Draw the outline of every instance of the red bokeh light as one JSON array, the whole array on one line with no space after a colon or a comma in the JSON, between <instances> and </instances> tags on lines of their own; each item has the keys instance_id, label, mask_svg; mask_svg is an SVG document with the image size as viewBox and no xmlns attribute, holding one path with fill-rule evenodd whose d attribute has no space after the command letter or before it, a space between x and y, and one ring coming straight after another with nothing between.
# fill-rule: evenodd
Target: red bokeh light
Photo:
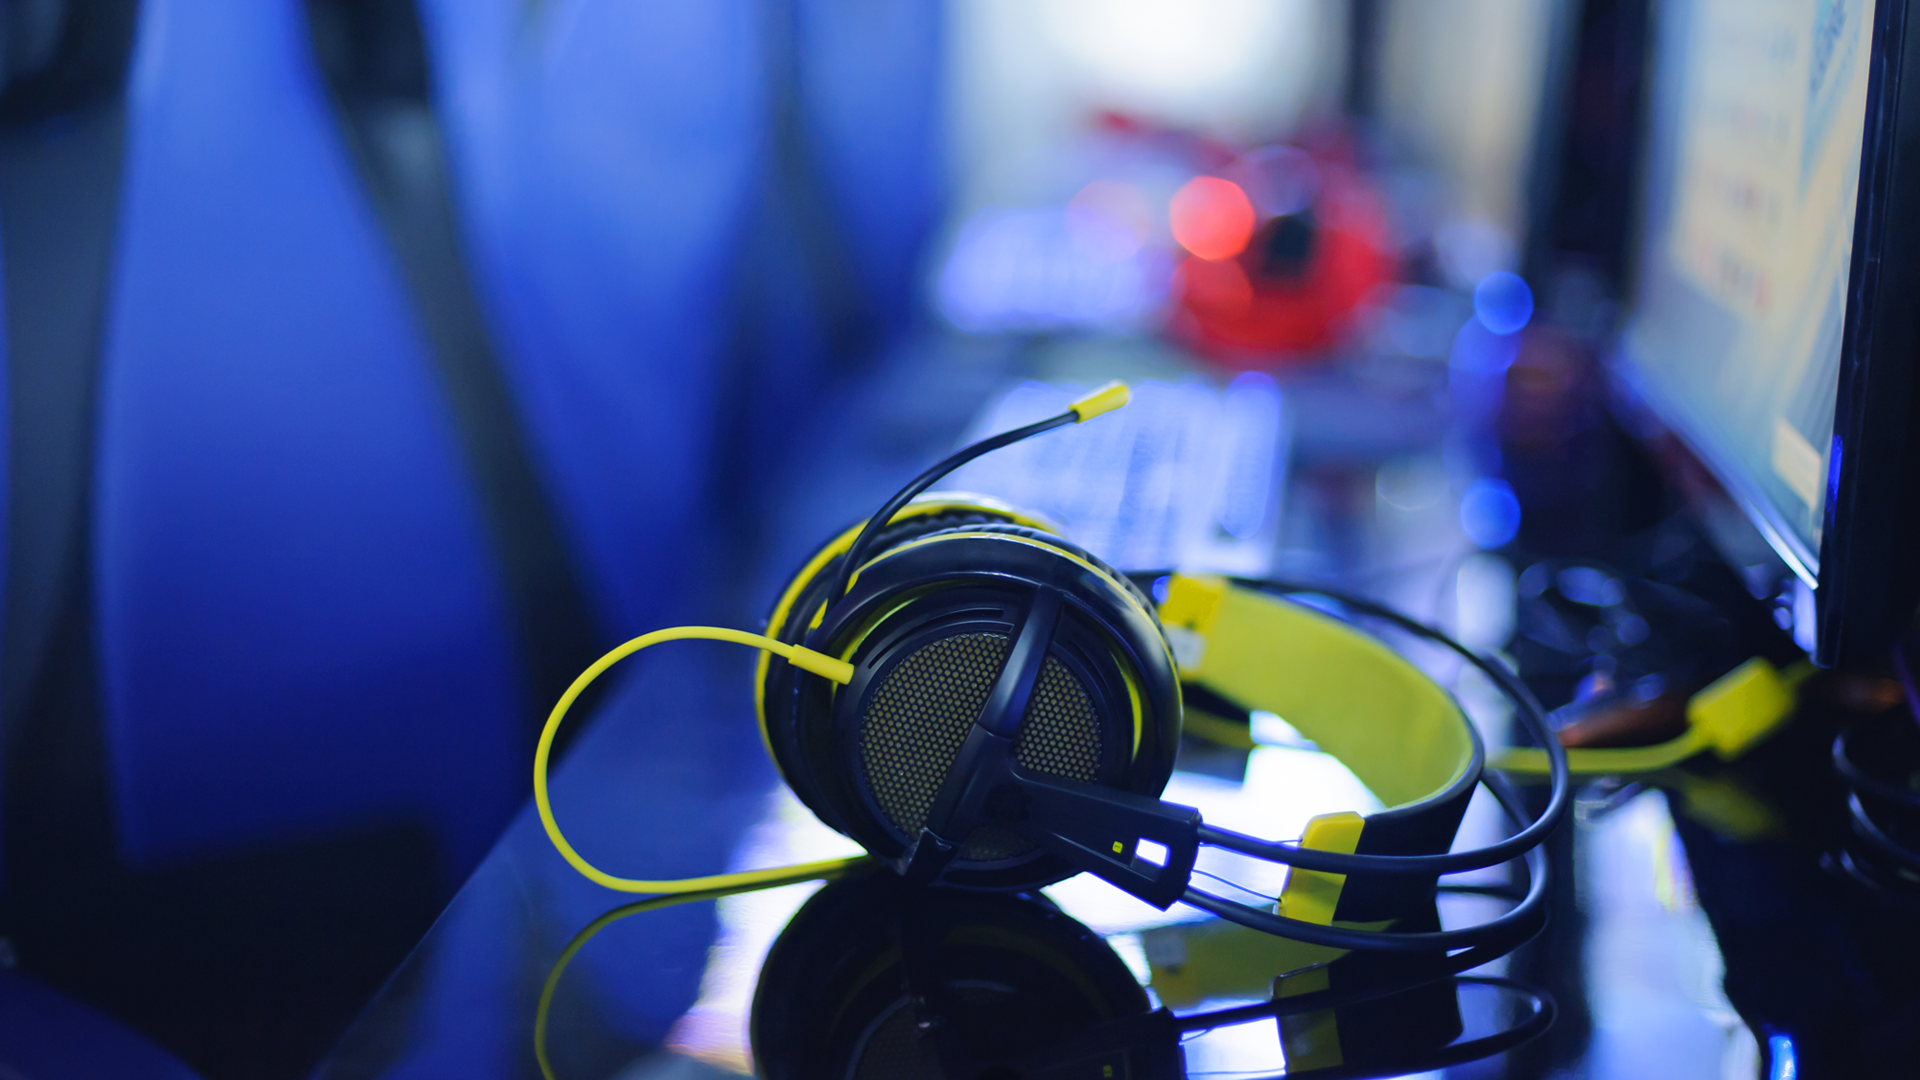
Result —
<instances>
[{"instance_id":1,"label":"red bokeh light","mask_svg":"<svg viewBox=\"0 0 1920 1080\"><path fill-rule=\"evenodd\" d=\"M1175 280L1176 305L1171 330L1202 354L1232 368L1271 368L1280 364L1323 356L1338 345L1367 296L1398 273L1381 201L1359 173L1335 163L1322 162L1318 197L1313 202L1315 225L1309 257L1301 265L1276 271L1267 266L1265 244L1258 229L1235 259L1207 260L1195 254L1185 259Z\"/></svg>"},{"instance_id":2,"label":"red bokeh light","mask_svg":"<svg viewBox=\"0 0 1920 1080\"><path fill-rule=\"evenodd\" d=\"M1255 229L1255 212L1246 194L1233 182L1213 176L1199 176L1188 182L1174 196L1169 207L1171 230L1175 240L1200 259L1219 260L1233 258L1244 250Z\"/></svg>"}]
</instances>

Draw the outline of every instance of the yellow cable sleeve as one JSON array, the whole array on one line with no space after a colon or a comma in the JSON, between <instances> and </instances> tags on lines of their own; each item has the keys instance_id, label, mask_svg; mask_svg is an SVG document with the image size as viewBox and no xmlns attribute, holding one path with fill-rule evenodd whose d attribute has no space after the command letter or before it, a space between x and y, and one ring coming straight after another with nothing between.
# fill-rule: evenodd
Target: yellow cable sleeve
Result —
<instances>
[{"instance_id":1,"label":"yellow cable sleeve","mask_svg":"<svg viewBox=\"0 0 1920 1080\"><path fill-rule=\"evenodd\" d=\"M851 866L842 866L834 871L814 872L799 868L740 887L720 887L693 892L657 896L616 907L597 917L573 937L552 966L544 982L536 1009L533 1040L536 1059L545 1080L557 1080L547 1053L547 1034L552 1003L562 975L570 963L591 939L611 924L632 916L681 904L719 898L816 879L830 880L843 875Z\"/></svg>"},{"instance_id":2,"label":"yellow cable sleeve","mask_svg":"<svg viewBox=\"0 0 1920 1080\"><path fill-rule=\"evenodd\" d=\"M1125 406L1130 400L1129 388L1122 382L1115 381L1104 385L1070 404L1068 408L1075 416L1075 423L1082 423L1097 416Z\"/></svg>"},{"instance_id":3,"label":"yellow cable sleeve","mask_svg":"<svg viewBox=\"0 0 1920 1080\"><path fill-rule=\"evenodd\" d=\"M545 832L558 852L583 876L611 890L638 893L678 894L796 880L837 874L869 860L865 855L768 869L676 880L649 880L614 877L589 864L567 841L557 825L550 803L547 774L553 740L570 707L590 683L620 660L652 645L675 640L713 640L754 646L787 659L795 665L844 685L852 679L853 665L802 646L791 645L760 634L719 627L688 626L659 630L631 639L605 654L576 678L552 710L539 739L533 766L533 783L536 806Z\"/></svg>"},{"instance_id":4,"label":"yellow cable sleeve","mask_svg":"<svg viewBox=\"0 0 1920 1080\"><path fill-rule=\"evenodd\" d=\"M1649 772L1670 767L1709 748L1708 739L1697 729L1691 729L1684 734L1664 743L1643 747L1570 749L1566 751L1571 774L1594 775ZM1549 771L1546 753L1539 748L1515 748L1504 751L1493 760L1493 767L1504 771L1534 775L1546 775Z\"/></svg>"}]
</instances>

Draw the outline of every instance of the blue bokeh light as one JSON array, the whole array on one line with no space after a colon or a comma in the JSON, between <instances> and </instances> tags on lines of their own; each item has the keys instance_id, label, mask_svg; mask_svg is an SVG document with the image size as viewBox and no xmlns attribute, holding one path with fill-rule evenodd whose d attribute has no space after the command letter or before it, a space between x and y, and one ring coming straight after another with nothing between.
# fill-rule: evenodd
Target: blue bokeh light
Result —
<instances>
[{"instance_id":1,"label":"blue bokeh light","mask_svg":"<svg viewBox=\"0 0 1920 1080\"><path fill-rule=\"evenodd\" d=\"M1784 1034L1774 1034L1768 1039L1771 1064L1769 1072L1769 1080L1797 1080L1797 1056L1792 1038Z\"/></svg>"},{"instance_id":2,"label":"blue bokeh light","mask_svg":"<svg viewBox=\"0 0 1920 1080\"><path fill-rule=\"evenodd\" d=\"M1472 482L1462 499L1458 510L1462 532L1472 543L1483 549L1494 549L1505 545L1517 535L1521 518L1521 508L1511 487L1502 479L1483 478Z\"/></svg>"},{"instance_id":3,"label":"blue bokeh light","mask_svg":"<svg viewBox=\"0 0 1920 1080\"><path fill-rule=\"evenodd\" d=\"M1449 357L1449 363L1454 372L1480 376L1503 376L1517 358L1520 339L1516 334L1495 334L1477 318L1467 320L1456 335Z\"/></svg>"},{"instance_id":4,"label":"blue bokeh light","mask_svg":"<svg viewBox=\"0 0 1920 1080\"><path fill-rule=\"evenodd\" d=\"M1505 335L1517 332L1528 324L1534 311L1534 297L1526 281L1517 274L1504 271L1496 271L1485 276L1476 286L1473 299L1476 316L1486 328L1496 334Z\"/></svg>"}]
</instances>

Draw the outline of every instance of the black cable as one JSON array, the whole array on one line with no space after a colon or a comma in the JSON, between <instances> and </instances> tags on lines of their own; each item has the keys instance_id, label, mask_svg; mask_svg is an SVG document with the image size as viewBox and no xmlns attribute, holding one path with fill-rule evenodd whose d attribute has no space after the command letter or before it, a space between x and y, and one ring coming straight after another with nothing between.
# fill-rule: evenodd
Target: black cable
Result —
<instances>
[{"instance_id":1,"label":"black cable","mask_svg":"<svg viewBox=\"0 0 1920 1080\"><path fill-rule=\"evenodd\" d=\"M1494 883L1480 884L1468 883L1452 884L1442 883L1436 887L1439 892L1455 894L1481 896L1518 902L1524 899L1524 890L1516 890L1511 885Z\"/></svg>"},{"instance_id":2,"label":"black cable","mask_svg":"<svg viewBox=\"0 0 1920 1080\"><path fill-rule=\"evenodd\" d=\"M1856 764L1851 755L1851 742L1864 725L1857 722L1837 735L1832 746L1832 755L1835 769L1846 782L1855 789L1890 803L1912 809L1920 809L1920 791L1915 791L1872 776Z\"/></svg>"},{"instance_id":3,"label":"black cable","mask_svg":"<svg viewBox=\"0 0 1920 1080\"><path fill-rule=\"evenodd\" d=\"M1485 986L1512 992L1528 1002L1532 1010L1524 1021L1492 1034L1426 1051L1409 1051L1398 1057L1360 1065L1336 1066L1312 1070L1313 1080L1368 1080L1437 1071L1491 1057L1517 1047L1544 1033L1556 1019L1557 1003L1545 991L1509 978L1490 976L1467 976L1456 978L1458 984Z\"/></svg>"},{"instance_id":4,"label":"black cable","mask_svg":"<svg viewBox=\"0 0 1920 1080\"><path fill-rule=\"evenodd\" d=\"M1517 890L1507 883L1463 883L1455 884L1443 883L1436 886L1436 891L1449 894L1481 896L1517 902L1524 898L1524 890ZM1258 889L1240 885L1220 875L1195 867L1193 874L1205 877L1226 886L1274 902L1275 897Z\"/></svg>"},{"instance_id":5,"label":"black cable","mask_svg":"<svg viewBox=\"0 0 1920 1080\"><path fill-rule=\"evenodd\" d=\"M1920 813L1920 790L1875 776L1857 762L1854 755L1856 739L1864 733L1898 736L1907 719L1903 717L1858 720L1837 734L1830 750L1835 771L1848 786L1847 810L1852 831L1862 847L1866 865L1843 849L1840 867L1857 880L1891 897L1895 889L1912 891L1915 876L1920 875L1920 851L1892 834L1874 812L1882 808L1898 816ZM1900 650L1894 650L1894 661L1904 689L1911 693L1911 682ZM1870 758L1889 756L1897 760L1910 755L1911 750L1899 749L1888 755L1889 747L1867 747ZM1878 723L1886 726L1876 729L1871 726Z\"/></svg>"},{"instance_id":6,"label":"black cable","mask_svg":"<svg viewBox=\"0 0 1920 1080\"><path fill-rule=\"evenodd\" d=\"M1258 897L1269 902L1274 902L1277 898L1260 890L1240 885L1217 874L1196 867L1192 872L1195 875L1205 877L1233 889Z\"/></svg>"},{"instance_id":7,"label":"black cable","mask_svg":"<svg viewBox=\"0 0 1920 1080\"><path fill-rule=\"evenodd\" d=\"M1439 960L1421 974L1276 998L1263 1002L1179 1016L1164 1008L1104 1024L1016 1062L1031 1072L1039 1072L1119 1048L1150 1045L1169 1035L1186 1036L1239 1024L1272 1020L1394 997L1422 987L1447 980L1514 989L1530 1000L1536 1011L1527 1021L1502 1033L1466 1045L1486 1046L1488 1040L1512 1039L1512 1046L1531 1038L1551 1024L1557 1007L1552 997L1544 991L1505 977L1461 975L1507 955L1515 945L1497 948L1478 946ZM1402 1068L1395 1075L1424 1070Z\"/></svg>"},{"instance_id":8,"label":"black cable","mask_svg":"<svg viewBox=\"0 0 1920 1080\"><path fill-rule=\"evenodd\" d=\"M891 497L866 523L843 557L828 594L829 605L837 603L848 591L852 576L865 561L866 554L879 534L905 505L944 476L982 455L1079 420L1079 414L1071 410L1059 415L979 441L961 449L925 471Z\"/></svg>"},{"instance_id":9,"label":"black cable","mask_svg":"<svg viewBox=\"0 0 1920 1080\"><path fill-rule=\"evenodd\" d=\"M1339 1008L1395 996L1442 981L1487 981L1499 977L1467 976L1461 974L1509 954L1510 949L1492 950L1477 947L1451 957L1424 975L1360 985L1348 988L1323 990L1210 1012L1175 1016L1173 1027L1183 1034L1192 1034L1247 1022ZM1541 991L1533 991L1551 1006L1553 1000Z\"/></svg>"},{"instance_id":10,"label":"black cable","mask_svg":"<svg viewBox=\"0 0 1920 1080\"><path fill-rule=\"evenodd\" d=\"M1352 950L1374 950L1404 952L1426 952L1505 944L1509 950L1544 925L1549 868L1538 845L1519 856L1528 878L1526 895L1518 904L1496 918L1459 930L1427 932L1363 931L1306 922L1243 905L1189 886L1181 901L1248 928L1309 943ZM1516 824L1526 819L1516 793L1499 778L1485 774L1480 779Z\"/></svg>"},{"instance_id":11,"label":"black cable","mask_svg":"<svg viewBox=\"0 0 1920 1080\"><path fill-rule=\"evenodd\" d=\"M1881 904L1898 911L1907 912L1920 911L1920 900L1916 900L1909 883L1897 884L1888 880L1890 869L1869 861L1872 853L1860 853L1868 858L1857 858L1854 851L1842 847L1836 856L1823 856L1823 866L1829 870L1844 875L1846 879L1865 889Z\"/></svg>"},{"instance_id":12,"label":"black cable","mask_svg":"<svg viewBox=\"0 0 1920 1080\"><path fill-rule=\"evenodd\" d=\"M1508 883L1463 883L1455 884L1443 883L1436 886L1436 891L1450 894L1483 896L1517 902L1524 898L1524 890L1516 890ZM1240 885L1220 875L1196 867L1193 871L1194 875L1202 876L1229 887L1269 901L1277 898L1258 889Z\"/></svg>"},{"instance_id":13,"label":"black cable","mask_svg":"<svg viewBox=\"0 0 1920 1080\"><path fill-rule=\"evenodd\" d=\"M1920 854L1892 837L1878 821L1874 820L1856 791L1848 794L1848 811L1855 833L1881 856L1897 864L1902 869L1911 874L1920 874Z\"/></svg>"}]
</instances>

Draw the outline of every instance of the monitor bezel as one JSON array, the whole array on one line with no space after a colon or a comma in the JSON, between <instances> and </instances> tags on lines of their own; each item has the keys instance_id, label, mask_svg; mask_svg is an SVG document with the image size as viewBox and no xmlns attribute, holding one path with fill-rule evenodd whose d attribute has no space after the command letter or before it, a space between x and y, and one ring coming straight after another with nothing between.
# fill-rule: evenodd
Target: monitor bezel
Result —
<instances>
[{"instance_id":1,"label":"monitor bezel","mask_svg":"<svg viewBox=\"0 0 1920 1080\"><path fill-rule=\"evenodd\" d=\"M1920 505L1913 480L1920 477L1920 442L1907 437L1920 413L1913 370L1920 355L1920 78L1901 78L1909 57L1920 56L1920 21L1909 18L1909 0L1876 0L1862 154L1831 449L1818 550L1813 552L1749 475L1703 435L1686 407L1661 391L1638 361L1629 335L1622 335L1613 366L1616 376L1707 467L1792 573L1813 588L1815 597L1814 660L1822 665L1878 660L1920 607ZM1648 177L1643 162L1638 213L1644 213ZM1640 273L1640 253L1630 263ZM1650 56L1647 70L1659 70Z\"/></svg>"},{"instance_id":2,"label":"monitor bezel","mask_svg":"<svg viewBox=\"0 0 1920 1080\"><path fill-rule=\"evenodd\" d=\"M1920 524L1914 480L1920 478L1920 444L1908 435L1920 411L1913 370L1920 357L1920 78L1906 78L1920 54L1920 20L1912 19L1908 0L1881 0L1877 7L1848 300L1816 591L1816 662L1827 665L1858 660L1877 660L1912 621L1920 595Z\"/></svg>"}]
</instances>

